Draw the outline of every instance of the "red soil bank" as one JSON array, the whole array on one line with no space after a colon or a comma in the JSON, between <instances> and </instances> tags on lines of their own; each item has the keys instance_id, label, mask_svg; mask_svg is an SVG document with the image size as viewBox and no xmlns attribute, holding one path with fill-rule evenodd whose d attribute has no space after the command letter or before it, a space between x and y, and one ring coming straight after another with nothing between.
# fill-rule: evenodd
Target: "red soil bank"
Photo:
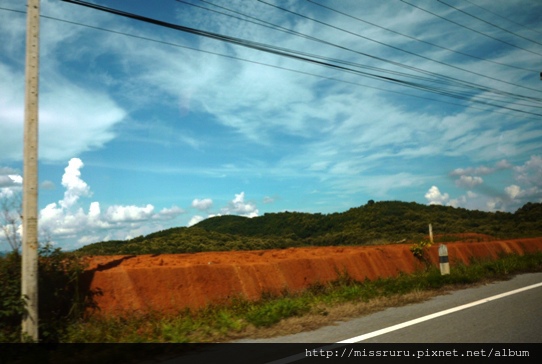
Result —
<instances>
[{"instance_id":1,"label":"red soil bank","mask_svg":"<svg viewBox=\"0 0 542 364\"><path fill-rule=\"evenodd\" d=\"M126 312L157 310L163 312L173 312L186 308L199 308L211 303L223 302L233 297L243 297L249 299L258 299L262 293L280 293L286 289L291 292L299 291L313 284L332 281L342 272L346 272L356 280L395 276L402 272L410 274L422 266L409 250L410 244L343 247L314 247L273 250L130 256L91 256L86 274L89 289L102 292L94 297L100 314L117 315ZM461 242L447 243L451 270L456 262L468 263L471 258L496 258L502 254L519 254L542 251L542 237L510 241L497 241ZM438 266L438 243L429 249L430 260Z\"/></svg>"}]
</instances>

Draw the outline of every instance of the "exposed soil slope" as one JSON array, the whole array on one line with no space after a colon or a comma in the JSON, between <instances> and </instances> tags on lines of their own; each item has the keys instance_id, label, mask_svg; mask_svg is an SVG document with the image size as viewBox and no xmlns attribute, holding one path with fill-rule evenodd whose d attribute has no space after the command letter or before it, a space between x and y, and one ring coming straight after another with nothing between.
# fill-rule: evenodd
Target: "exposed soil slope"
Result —
<instances>
[{"instance_id":1,"label":"exposed soil slope","mask_svg":"<svg viewBox=\"0 0 542 364\"><path fill-rule=\"evenodd\" d=\"M88 288L102 293L94 297L101 314L116 315L126 312L157 310L164 312L173 312L186 308L196 308L241 296L250 299L259 299L263 293L279 293L286 289L291 292L301 290L313 284L332 281L342 272L346 271L352 278L360 280L394 276L401 272L411 273L422 266L411 252L409 244L398 245L293 248L280 250L272 250L163 255L117 256L97 256L89 258L89 265L86 274ZM455 242L447 244L451 269L459 261L466 263L472 258L496 258L502 254L542 251L542 238L523 239L512 241L491 241L485 236L466 235L460 238L471 242ZM431 262L438 265L438 243L429 250Z\"/></svg>"}]
</instances>

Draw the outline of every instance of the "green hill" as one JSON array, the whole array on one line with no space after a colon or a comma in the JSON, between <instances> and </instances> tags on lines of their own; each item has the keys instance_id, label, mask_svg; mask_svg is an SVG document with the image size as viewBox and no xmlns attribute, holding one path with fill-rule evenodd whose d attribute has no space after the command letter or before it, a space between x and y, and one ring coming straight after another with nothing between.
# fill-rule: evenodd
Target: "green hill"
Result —
<instances>
[{"instance_id":1,"label":"green hill","mask_svg":"<svg viewBox=\"0 0 542 364\"><path fill-rule=\"evenodd\" d=\"M362 245L378 243L391 243L399 241L418 241L427 237L430 222L436 234L451 234L468 232L486 234L499 238L510 238L542 236L542 203L528 203L514 213L495 212L495 213L434 205L429 206L410 202L388 201L376 202L370 201L365 205L350 209L346 212L329 214L292 212L267 213L262 216L251 218L229 215L209 218L191 227L179 227L157 232L125 241L108 241L88 245L78 250L80 253L97 255L120 254L148 254L267 249L306 246Z\"/></svg>"}]
</instances>

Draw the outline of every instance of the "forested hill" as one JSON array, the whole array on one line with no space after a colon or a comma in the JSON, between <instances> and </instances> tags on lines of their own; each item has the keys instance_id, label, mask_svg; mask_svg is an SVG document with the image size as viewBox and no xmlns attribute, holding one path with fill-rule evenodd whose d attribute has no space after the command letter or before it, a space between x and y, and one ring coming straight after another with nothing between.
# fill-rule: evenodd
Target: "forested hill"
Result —
<instances>
[{"instance_id":1,"label":"forested hill","mask_svg":"<svg viewBox=\"0 0 542 364\"><path fill-rule=\"evenodd\" d=\"M191 227L182 227L165 230L125 241L113 241L94 243L78 250L86 254L145 254L178 253L208 251L265 249L306 246L360 245L379 243L391 243L401 241L416 241L427 237L430 222L435 234L451 234L468 232L486 234L499 238L508 238L542 236L542 203L528 203L513 213L498 212L494 213L435 205L428 206L412 202L387 201L377 202L370 201L365 205L344 212L330 214L290 212L268 213L262 216L251 218L229 215L209 218Z\"/></svg>"}]
</instances>

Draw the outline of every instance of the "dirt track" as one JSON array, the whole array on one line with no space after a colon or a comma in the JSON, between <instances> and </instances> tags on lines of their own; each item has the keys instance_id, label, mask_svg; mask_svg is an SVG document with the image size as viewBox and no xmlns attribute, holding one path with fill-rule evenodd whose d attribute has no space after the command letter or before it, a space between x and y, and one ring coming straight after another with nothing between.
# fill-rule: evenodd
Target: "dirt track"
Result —
<instances>
[{"instance_id":1,"label":"dirt track","mask_svg":"<svg viewBox=\"0 0 542 364\"><path fill-rule=\"evenodd\" d=\"M411 273L422 266L409 250L410 244L351 247L315 247L274 250L131 256L102 256L90 257L87 273L88 289L101 291L101 295L95 296L101 314L116 315L126 312L157 310L164 312L174 312L187 307L198 308L210 303L217 303L238 296L250 299L258 299L262 293L279 293L286 289L291 292L300 290L318 282L323 283L336 279L341 272L347 271L352 278L360 280L394 276L401 272ZM458 261L466 263L473 257L483 258L487 257L496 258L502 254L542 251L542 238L522 239L515 241L488 241L489 237L470 234L462 237L466 242L447 243L451 270ZM438 265L438 243L428 251L433 264Z\"/></svg>"}]
</instances>

